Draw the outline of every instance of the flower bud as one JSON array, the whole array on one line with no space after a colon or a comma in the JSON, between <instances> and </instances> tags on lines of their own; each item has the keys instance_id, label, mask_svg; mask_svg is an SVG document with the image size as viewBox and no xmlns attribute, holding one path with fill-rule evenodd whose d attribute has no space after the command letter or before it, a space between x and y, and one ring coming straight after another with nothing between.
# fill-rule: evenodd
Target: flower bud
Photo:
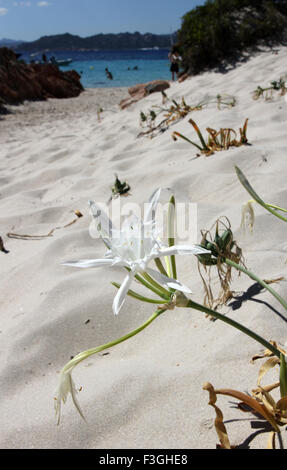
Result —
<instances>
[{"instance_id":1,"label":"flower bud","mask_svg":"<svg viewBox=\"0 0 287 470\"><path fill-rule=\"evenodd\" d=\"M173 299L174 302L177 307L186 307L188 304L189 300L185 295L184 293L180 291L176 291L174 294Z\"/></svg>"}]
</instances>

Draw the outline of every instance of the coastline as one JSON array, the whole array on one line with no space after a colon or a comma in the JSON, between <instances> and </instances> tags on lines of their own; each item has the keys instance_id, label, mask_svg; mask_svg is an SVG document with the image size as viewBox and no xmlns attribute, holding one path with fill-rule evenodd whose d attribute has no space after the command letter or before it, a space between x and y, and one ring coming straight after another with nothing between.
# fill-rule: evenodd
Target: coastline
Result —
<instances>
[{"instance_id":1,"label":"coastline","mask_svg":"<svg viewBox=\"0 0 287 470\"><path fill-rule=\"evenodd\" d=\"M230 219L236 240L244 252L246 264L264 280L287 276L287 249L284 225L260 207L254 207L256 216L254 234L242 233L240 227L242 206L250 197L239 183L233 166L238 165L265 201L286 207L286 128L287 104L284 96L276 94L269 100L253 100L252 93L256 87L278 79L287 72L287 48L282 46L277 54L263 52L225 74L207 72L172 85L165 92L171 100L192 104L220 95L236 96L236 106L219 108L214 101L202 110L194 111L153 138L140 137L140 113L162 107L162 96L157 92L121 111L117 104L128 95L127 88L108 88L88 89L76 98L24 103L0 119L0 145L1 187L0 208L1 234L7 254L1 253L1 310L0 335L2 344L0 412L1 416L0 447L4 449L30 448L99 449L214 449L218 440L214 427L214 410L208 404L208 393L201 388L207 380L217 387L250 391L255 387L261 362L250 363L251 358L263 350L258 344L221 322L212 322L198 311L180 308L167 312L142 333L102 355L94 356L75 369L74 378L79 392L78 397L87 422L82 421L69 399L64 407L61 425L57 428L53 408L60 370L69 359L82 351L115 339L142 324L152 313L150 306L129 298L117 318L112 314L112 306L115 290L111 282L122 282L124 274L120 269L79 270L61 266L61 262L68 259L101 258L105 252L103 244L89 236L90 219L88 200L107 202L116 174L131 185L131 196L121 202L135 202L142 206L158 186L172 188L179 203L197 203L197 236L201 229L209 229L218 217L226 216ZM233 300L220 312L241 322L266 338L284 345L287 337L286 315L267 291L254 291L254 283L247 276L232 276ZM237 132L248 117L247 137L251 144L218 152L207 157L183 140L173 141L172 132L177 131L199 142L188 120L191 116L206 136L206 128L234 128ZM217 404L222 409L232 444L258 449L266 448L268 433L253 431L254 416L241 413L228 399L221 397ZM202 303L204 291L195 260L178 256L179 279L192 289L192 300ZM9 238L6 233L44 235L56 227L54 235L38 240ZM282 297L287 297L286 279L273 285ZM276 382L279 376L274 368L267 374L266 383ZM77 209L84 215L70 226ZM103 110L99 122L97 114L99 105ZM281 433L286 447L286 432Z\"/></svg>"}]
</instances>

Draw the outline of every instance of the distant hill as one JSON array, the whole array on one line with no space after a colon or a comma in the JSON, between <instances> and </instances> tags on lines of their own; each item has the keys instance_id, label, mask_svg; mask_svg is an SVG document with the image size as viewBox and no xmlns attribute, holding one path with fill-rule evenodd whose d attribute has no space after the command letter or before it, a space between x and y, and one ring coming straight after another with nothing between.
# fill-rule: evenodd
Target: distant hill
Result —
<instances>
[{"instance_id":1,"label":"distant hill","mask_svg":"<svg viewBox=\"0 0 287 470\"><path fill-rule=\"evenodd\" d=\"M19 40L13 40L5 38L1 38L3 39L0 39L0 47L14 47L20 44L23 44L23 41Z\"/></svg>"},{"instance_id":2,"label":"distant hill","mask_svg":"<svg viewBox=\"0 0 287 470\"><path fill-rule=\"evenodd\" d=\"M93 49L104 50L137 49L158 47L161 48L169 48L171 44L171 35L157 35L149 33L142 34L138 32L133 33L129 33L112 34L99 34L84 38L67 33L58 35L44 36L35 41L22 43L17 45L17 49L24 51L43 50L47 49L54 50L95 50Z\"/></svg>"}]
</instances>

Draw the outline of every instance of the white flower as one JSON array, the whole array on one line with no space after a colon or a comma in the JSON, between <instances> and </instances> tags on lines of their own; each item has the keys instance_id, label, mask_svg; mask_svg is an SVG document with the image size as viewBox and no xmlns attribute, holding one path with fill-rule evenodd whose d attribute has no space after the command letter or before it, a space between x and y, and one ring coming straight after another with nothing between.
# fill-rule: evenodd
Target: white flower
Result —
<instances>
[{"instance_id":1,"label":"white flower","mask_svg":"<svg viewBox=\"0 0 287 470\"><path fill-rule=\"evenodd\" d=\"M84 259L76 261L68 261L63 263L64 265L82 268L88 268L104 266L121 266L128 269L129 271L115 297L113 304L113 311L116 316L122 307L135 275L139 273L146 273L152 277L155 281L164 287L178 290L187 293L191 293L190 289L182 284L177 280L167 276L153 269L148 267L149 262L157 258L178 254L183 255L208 253L208 251L198 246L192 245L176 245L169 247L164 247L157 238L155 232L155 210L160 194L160 188L154 192L149 201L148 209L143 222L133 214L124 220L121 231L113 228L112 223L106 214L92 201L89 202L92 215L97 223L97 227L108 250L103 259Z\"/></svg>"},{"instance_id":2,"label":"white flower","mask_svg":"<svg viewBox=\"0 0 287 470\"><path fill-rule=\"evenodd\" d=\"M66 372L65 368L61 371L57 395L55 398L55 408L57 419L58 424L60 423L61 407L61 402L65 403L67 399L68 394L70 393L72 397L73 402L80 415L84 420L84 417L77 400L76 397L77 390L76 390L71 374L72 368Z\"/></svg>"},{"instance_id":3,"label":"white flower","mask_svg":"<svg viewBox=\"0 0 287 470\"><path fill-rule=\"evenodd\" d=\"M241 225L240 225L244 232L245 232L247 228L252 234L253 231L255 218L254 211L252 204L254 201L251 200L246 203L242 206L242 214Z\"/></svg>"}]
</instances>

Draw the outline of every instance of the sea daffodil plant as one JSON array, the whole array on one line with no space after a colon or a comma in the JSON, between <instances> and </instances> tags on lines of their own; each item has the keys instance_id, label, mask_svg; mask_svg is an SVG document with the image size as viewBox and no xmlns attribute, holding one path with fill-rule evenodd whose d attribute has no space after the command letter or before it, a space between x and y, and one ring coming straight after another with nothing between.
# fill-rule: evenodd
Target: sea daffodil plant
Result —
<instances>
[{"instance_id":1,"label":"sea daffodil plant","mask_svg":"<svg viewBox=\"0 0 287 470\"><path fill-rule=\"evenodd\" d=\"M155 212L160 194L160 189L155 191L149 201L148 210L142 222L133 215L125 220L121 231L116 230L107 216L92 201L90 205L91 213L101 237L108 250L104 259L69 261L62 263L67 266L86 268L102 266L122 266L128 273L121 285L114 283L118 290L113 303L113 311L116 316L122 308L127 294L143 302L156 303L158 307L148 320L131 332L113 341L85 351L77 355L66 364L61 371L57 395L55 399L55 406L58 423L60 422L61 404L66 402L69 392L74 404L83 418L83 414L76 399L76 389L71 375L74 367L87 358L104 350L112 347L136 335L148 326L163 313L176 307L191 308L208 314L236 328L258 342L280 358L280 352L275 346L244 326L228 317L208 308L189 299L185 294L191 293L190 289L177 280L177 275L175 255L187 255L192 254L196 256L209 253L208 250L198 245L175 245L174 233L175 211L175 201L172 195L167 216L168 246L164 246L159 238L155 229ZM145 297L129 288L135 279L150 291L157 294L157 299ZM148 266L151 261L154 261L158 270L153 269ZM164 257L166 268L160 258Z\"/></svg>"},{"instance_id":2,"label":"sea daffodil plant","mask_svg":"<svg viewBox=\"0 0 287 470\"><path fill-rule=\"evenodd\" d=\"M177 254L182 255L197 255L209 252L204 248L198 247L194 245L164 246L156 235L155 228L154 212L161 190L157 190L152 196L149 203L149 208L143 221L139 220L135 214L128 216L123 222L121 230L115 229L108 217L94 202L90 201L90 205L91 213L100 231L100 235L108 249L103 259L93 259L73 261L65 261L63 265L81 268L91 268L103 266L120 266L127 269L128 272L114 299L113 306L113 311L116 316L121 309L134 278L141 282L147 287L146 283L142 282L142 278L138 276L139 274L148 282L155 292L166 301L170 300L170 292L166 289L173 289L188 293L191 293L190 289L182 284L177 280L167 275L165 271L161 268L161 272L153 269L148 266L152 260L157 260L162 257L169 257Z\"/></svg>"}]
</instances>

